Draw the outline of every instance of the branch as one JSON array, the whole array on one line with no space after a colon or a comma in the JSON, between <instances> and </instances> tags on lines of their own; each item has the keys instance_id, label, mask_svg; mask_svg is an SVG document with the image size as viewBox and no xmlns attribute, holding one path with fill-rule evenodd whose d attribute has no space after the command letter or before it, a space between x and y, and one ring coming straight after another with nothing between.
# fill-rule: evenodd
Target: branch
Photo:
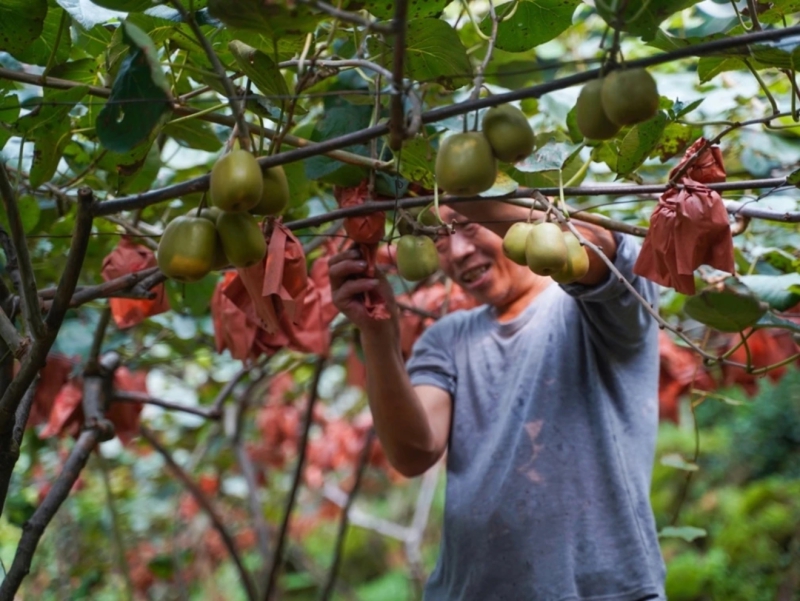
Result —
<instances>
[{"instance_id":1,"label":"branch","mask_svg":"<svg viewBox=\"0 0 800 601\"><path fill-rule=\"evenodd\" d=\"M112 402L121 402L145 404L149 404L167 409L191 414L212 420L219 420L221 416L220 412L215 412L212 408L211 410L175 403L150 396L144 393L116 390L113 395Z\"/></svg>"},{"instance_id":2,"label":"branch","mask_svg":"<svg viewBox=\"0 0 800 601\"><path fill-rule=\"evenodd\" d=\"M169 452L158 440L154 433L144 426L140 424L140 433L162 456L171 470L175 475L189 491L196 501L209 517L214 527L220 535L222 540L235 564L249 600L254 601L257 597L255 588L251 576L244 565L232 537L226 528L222 519L217 513L210 501L199 487L176 462Z\"/></svg>"},{"instance_id":3,"label":"branch","mask_svg":"<svg viewBox=\"0 0 800 601\"><path fill-rule=\"evenodd\" d=\"M13 323L3 309L0 306L0 336L5 342L15 358L22 359L28 348L28 340L21 337Z\"/></svg>"},{"instance_id":4,"label":"branch","mask_svg":"<svg viewBox=\"0 0 800 601\"><path fill-rule=\"evenodd\" d=\"M473 89L470 96L472 100L479 98L481 87L483 83L485 70L492 57L493 52L496 41L499 21L494 5L493 0L489 0L490 15L492 22L492 28L485 57L481 63L476 69L476 74L473 83Z\"/></svg>"},{"instance_id":5,"label":"branch","mask_svg":"<svg viewBox=\"0 0 800 601\"><path fill-rule=\"evenodd\" d=\"M245 117L244 103L237 99L236 91L232 82L228 77L225 69L208 40L202 32L193 15L188 12L179 0L169 0L180 14L182 19L192 31L206 54L226 93L238 128L238 137L243 141L242 148L249 148L249 125Z\"/></svg>"},{"instance_id":6,"label":"branch","mask_svg":"<svg viewBox=\"0 0 800 601\"><path fill-rule=\"evenodd\" d=\"M23 532L17 548L13 562L0 587L0 601L13 601L23 579L30 571L32 558L45 529L69 494L98 441L99 434L94 428L82 431L63 467L61 472L43 501L23 527Z\"/></svg>"},{"instance_id":7,"label":"branch","mask_svg":"<svg viewBox=\"0 0 800 601\"><path fill-rule=\"evenodd\" d=\"M51 306L45 319L48 335L54 338L60 328L73 296L87 250L92 227L92 216L93 194L89 188L80 188L78 195L78 206L75 227L65 267L63 271Z\"/></svg>"},{"instance_id":8,"label":"branch","mask_svg":"<svg viewBox=\"0 0 800 601\"><path fill-rule=\"evenodd\" d=\"M363 26L368 30L388 35L392 34L394 31L393 27L371 21L357 14L339 9L320 0L298 0L303 4L315 7L319 10L339 20Z\"/></svg>"},{"instance_id":9,"label":"branch","mask_svg":"<svg viewBox=\"0 0 800 601\"><path fill-rule=\"evenodd\" d=\"M333 593L337 577L349 522L348 516L361 485L362 479L367 466L374 437L374 429L370 428L365 438L364 444L355 470L355 480L353 487L343 508L339 525L332 564L322 593L320 597L321 601L328 601Z\"/></svg>"},{"instance_id":10,"label":"branch","mask_svg":"<svg viewBox=\"0 0 800 601\"><path fill-rule=\"evenodd\" d=\"M315 370L311 385L306 412L304 427L299 447L299 452L292 483L273 556L263 597L263 601L271 601L278 573L282 564L283 552L292 511L296 499L305 465L305 460L310 431L313 423L313 412L318 396L319 381L326 362L326 356L320 356L317 361Z\"/></svg>"},{"instance_id":11,"label":"branch","mask_svg":"<svg viewBox=\"0 0 800 601\"><path fill-rule=\"evenodd\" d=\"M43 321L36 291L36 283L31 260L14 190L4 164L0 160L0 192L6 211L11 232L11 238L16 256L21 284L19 292L22 298L26 321L33 339L43 338L45 334L45 326Z\"/></svg>"},{"instance_id":12,"label":"branch","mask_svg":"<svg viewBox=\"0 0 800 601\"><path fill-rule=\"evenodd\" d=\"M392 51L393 55L393 64L392 75L390 79L393 87L390 108L390 128L389 147L396 152L401 148L406 135L405 128L405 114L403 102L404 63L406 44L406 28L408 0L395 0L395 12L393 22L395 37Z\"/></svg>"}]
</instances>

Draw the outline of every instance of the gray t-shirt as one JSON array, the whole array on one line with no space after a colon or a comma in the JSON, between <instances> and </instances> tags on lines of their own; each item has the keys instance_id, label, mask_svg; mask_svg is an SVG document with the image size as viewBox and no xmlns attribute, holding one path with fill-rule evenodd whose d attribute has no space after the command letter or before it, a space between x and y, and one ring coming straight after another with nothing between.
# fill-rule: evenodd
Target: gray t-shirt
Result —
<instances>
[{"instance_id":1,"label":"gray t-shirt","mask_svg":"<svg viewBox=\"0 0 800 601\"><path fill-rule=\"evenodd\" d=\"M658 421L658 324L612 273L606 281L595 286L550 284L514 321L499 323L491 306L452 313L428 328L417 342L407 366L413 385L434 385L449 392L453 400L453 416L447 458L446 500L440 558L425 588L425 601L633 601L663 598L664 569L649 495ZM616 235L618 247L615 265L638 292L656 306L657 286L631 273L640 247L630 236Z\"/></svg>"}]
</instances>

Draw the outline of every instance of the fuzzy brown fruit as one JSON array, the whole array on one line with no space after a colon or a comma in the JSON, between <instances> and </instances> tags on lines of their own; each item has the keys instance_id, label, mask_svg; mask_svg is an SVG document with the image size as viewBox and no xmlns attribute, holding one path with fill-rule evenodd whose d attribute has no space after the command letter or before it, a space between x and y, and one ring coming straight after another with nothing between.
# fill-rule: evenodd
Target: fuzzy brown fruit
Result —
<instances>
[{"instance_id":1,"label":"fuzzy brown fruit","mask_svg":"<svg viewBox=\"0 0 800 601\"><path fill-rule=\"evenodd\" d=\"M520 265L527 265L526 252L527 237L534 225L526 222L517 222L512 225L506 233L503 239L503 252L505 256L514 262Z\"/></svg>"},{"instance_id":2,"label":"fuzzy brown fruit","mask_svg":"<svg viewBox=\"0 0 800 601\"><path fill-rule=\"evenodd\" d=\"M577 237L571 231L563 232L563 234L568 254L567 262L564 268L559 272L551 275L551 278L558 283L563 284L571 283L579 280L585 276L589 269L590 264L587 250L580 243Z\"/></svg>"},{"instance_id":3,"label":"fuzzy brown fruit","mask_svg":"<svg viewBox=\"0 0 800 601\"><path fill-rule=\"evenodd\" d=\"M465 132L451 135L441 143L435 162L435 172L438 186L450 194L460 196L471 196L487 190L493 186L497 175L497 164L490 143L482 132Z\"/></svg>"},{"instance_id":4,"label":"fuzzy brown fruit","mask_svg":"<svg viewBox=\"0 0 800 601\"><path fill-rule=\"evenodd\" d=\"M267 248L266 241L256 218L248 213L236 213L224 212L218 217L216 225L225 254L233 266L243 268L253 266L264 258Z\"/></svg>"},{"instance_id":5,"label":"fuzzy brown fruit","mask_svg":"<svg viewBox=\"0 0 800 601\"><path fill-rule=\"evenodd\" d=\"M525 253L527 266L536 274L544 276L549 276L562 270L567 262L568 252L564 237L560 228L557 224L550 222L535 224L527 236Z\"/></svg>"},{"instance_id":6,"label":"fuzzy brown fruit","mask_svg":"<svg viewBox=\"0 0 800 601\"><path fill-rule=\"evenodd\" d=\"M261 169L255 157L248 151L241 149L235 149L218 159L211 170L210 179L210 195L212 204L223 211L232 212L241 212L250 210L258 204L261 199L264 185Z\"/></svg>"},{"instance_id":7,"label":"fuzzy brown fruit","mask_svg":"<svg viewBox=\"0 0 800 601\"><path fill-rule=\"evenodd\" d=\"M275 166L266 170L263 177L263 189L260 201L256 206L250 209L250 213L257 215L263 215L276 216L284 212L290 200L290 194L288 182L285 172L282 166Z\"/></svg>"},{"instance_id":8,"label":"fuzzy brown fruit","mask_svg":"<svg viewBox=\"0 0 800 601\"><path fill-rule=\"evenodd\" d=\"M659 95L654 78L643 68L616 70L611 72L604 78L601 93L601 101L603 109L610 121L620 126L632 125L646 121L655 116L658 110L659 102Z\"/></svg>"},{"instance_id":9,"label":"fuzzy brown fruit","mask_svg":"<svg viewBox=\"0 0 800 601\"><path fill-rule=\"evenodd\" d=\"M216 232L216 239L215 248L212 263L212 270L219 270L227 266L230 263L225 254L220 237L218 232ZM216 222L222 211L216 207L206 207L200 210L199 216L208 220L214 224L216 230ZM188 215L196 215L197 211L193 208Z\"/></svg>"},{"instance_id":10,"label":"fuzzy brown fruit","mask_svg":"<svg viewBox=\"0 0 800 601\"><path fill-rule=\"evenodd\" d=\"M508 104L490 108L484 115L481 129L491 145L494 154L499 160L509 163L516 163L525 159L533 152L535 141L533 131L524 113L514 106Z\"/></svg>"},{"instance_id":11,"label":"fuzzy brown fruit","mask_svg":"<svg viewBox=\"0 0 800 601\"><path fill-rule=\"evenodd\" d=\"M213 223L208 218L187 216L178 216L167 225L160 239L156 255L159 268L166 276L179 282L188 283L195 282L201 279L211 271L213 262L216 239L216 230Z\"/></svg>"},{"instance_id":12,"label":"fuzzy brown fruit","mask_svg":"<svg viewBox=\"0 0 800 601\"><path fill-rule=\"evenodd\" d=\"M405 279L412 281L422 280L434 274L439 268L438 254L434 243L428 236L420 236L406 235L400 237L397 243L396 254L396 261L399 274Z\"/></svg>"},{"instance_id":13,"label":"fuzzy brown fruit","mask_svg":"<svg viewBox=\"0 0 800 601\"><path fill-rule=\"evenodd\" d=\"M578 128L587 139L604 140L613 138L620 131L620 126L612 122L606 114L601 104L601 91L603 84L603 80L598 79L588 82L581 90L576 105L576 117Z\"/></svg>"}]
</instances>

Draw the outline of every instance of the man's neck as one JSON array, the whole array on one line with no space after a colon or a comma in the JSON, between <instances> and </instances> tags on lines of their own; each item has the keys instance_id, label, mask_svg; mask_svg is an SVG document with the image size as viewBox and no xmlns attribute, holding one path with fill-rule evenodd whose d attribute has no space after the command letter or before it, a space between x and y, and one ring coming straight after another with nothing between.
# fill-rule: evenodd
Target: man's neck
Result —
<instances>
[{"instance_id":1,"label":"man's neck","mask_svg":"<svg viewBox=\"0 0 800 601\"><path fill-rule=\"evenodd\" d=\"M522 313L533 301L541 293L554 282L550 277L534 275L530 282L530 285L525 288L522 293L517 296L510 302L501 306L495 306L497 320L502 323L507 322L512 320Z\"/></svg>"}]
</instances>

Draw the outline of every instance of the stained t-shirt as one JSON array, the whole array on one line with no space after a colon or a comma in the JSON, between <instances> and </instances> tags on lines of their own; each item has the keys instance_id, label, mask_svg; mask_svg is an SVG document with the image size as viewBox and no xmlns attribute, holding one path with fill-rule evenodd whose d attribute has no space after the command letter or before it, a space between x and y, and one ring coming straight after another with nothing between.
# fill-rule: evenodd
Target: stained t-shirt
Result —
<instances>
[{"instance_id":1,"label":"stained t-shirt","mask_svg":"<svg viewBox=\"0 0 800 601\"><path fill-rule=\"evenodd\" d=\"M413 385L434 385L451 393L453 413L447 458L445 511L439 561L425 588L425 601L637 601L641 599L664 599L664 568L649 497L658 421L658 329L655 321L614 273L597 286L550 284L516 319L500 324L490 306L452 313L428 328L417 342L407 366ZM655 306L657 302L657 286L631 272L640 246L631 237L615 234L618 248L614 264L637 291Z\"/></svg>"}]
</instances>

